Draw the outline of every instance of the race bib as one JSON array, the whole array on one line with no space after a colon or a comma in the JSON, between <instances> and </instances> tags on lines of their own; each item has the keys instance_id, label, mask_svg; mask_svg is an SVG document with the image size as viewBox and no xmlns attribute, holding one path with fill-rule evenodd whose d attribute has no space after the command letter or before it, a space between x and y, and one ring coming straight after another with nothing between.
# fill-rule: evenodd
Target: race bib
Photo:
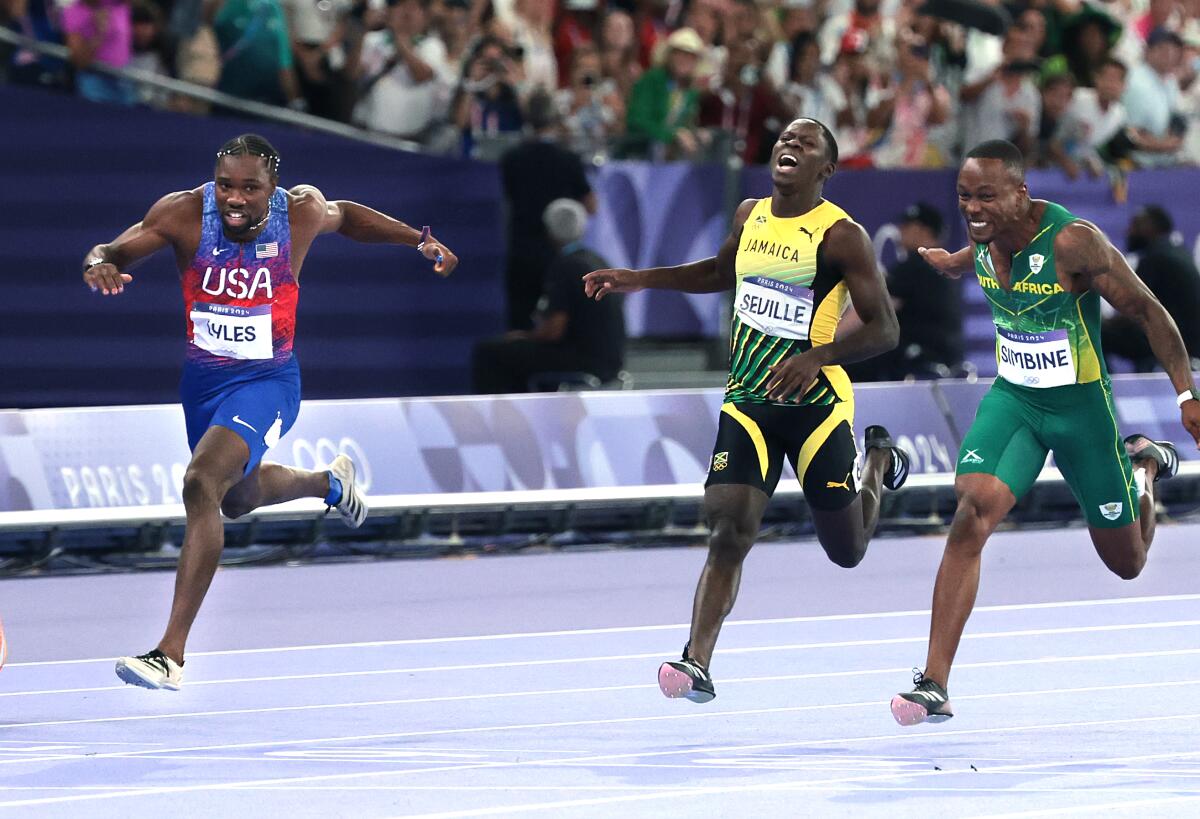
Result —
<instances>
[{"instance_id":1,"label":"race bib","mask_svg":"<svg viewBox=\"0 0 1200 819\"><path fill-rule=\"evenodd\" d=\"M1037 333L1022 333L997 328L997 354L999 375L1011 383L1027 387L1044 388L1063 386L1076 383L1076 371L1066 329Z\"/></svg>"},{"instance_id":2,"label":"race bib","mask_svg":"<svg viewBox=\"0 0 1200 819\"><path fill-rule=\"evenodd\" d=\"M216 356L244 360L271 359L274 355L272 337L272 309L270 304L250 307L196 302L193 306L190 316L193 326L193 342L202 349Z\"/></svg>"},{"instance_id":3,"label":"race bib","mask_svg":"<svg viewBox=\"0 0 1200 819\"><path fill-rule=\"evenodd\" d=\"M814 300L813 291L809 288L762 277L745 277L739 283L735 310L740 321L770 336L801 340L809 340Z\"/></svg>"}]
</instances>

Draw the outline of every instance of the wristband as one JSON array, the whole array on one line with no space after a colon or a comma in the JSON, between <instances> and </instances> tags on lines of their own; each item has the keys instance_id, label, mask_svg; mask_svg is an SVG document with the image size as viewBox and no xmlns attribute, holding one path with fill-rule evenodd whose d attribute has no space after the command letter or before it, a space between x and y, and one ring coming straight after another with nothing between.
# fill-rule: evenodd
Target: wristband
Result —
<instances>
[{"instance_id":1,"label":"wristband","mask_svg":"<svg viewBox=\"0 0 1200 819\"><path fill-rule=\"evenodd\" d=\"M1200 395L1196 389L1192 388L1193 389L1186 390L1180 393L1177 397L1177 406L1182 407L1185 402L1189 400L1200 400Z\"/></svg>"},{"instance_id":2,"label":"wristband","mask_svg":"<svg viewBox=\"0 0 1200 819\"><path fill-rule=\"evenodd\" d=\"M84 272L85 273L92 268L101 264L105 263L106 259L95 257L85 260Z\"/></svg>"}]
</instances>

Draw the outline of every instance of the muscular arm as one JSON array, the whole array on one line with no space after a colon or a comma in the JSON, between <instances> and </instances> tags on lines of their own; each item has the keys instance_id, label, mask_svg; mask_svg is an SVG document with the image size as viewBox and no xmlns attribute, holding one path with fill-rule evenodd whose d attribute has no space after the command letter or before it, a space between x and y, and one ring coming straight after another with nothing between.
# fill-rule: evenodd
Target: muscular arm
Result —
<instances>
[{"instance_id":1,"label":"muscular arm","mask_svg":"<svg viewBox=\"0 0 1200 819\"><path fill-rule=\"evenodd\" d=\"M873 247L866 231L857 223L847 219L837 223L826 234L826 260L840 268L854 308L863 325L830 343L814 347L810 352L821 360L822 365L845 364L864 360L894 349L899 341L899 324L883 275L876 263Z\"/></svg>"},{"instance_id":2,"label":"muscular arm","mask_svg":"<svg viewBox=\"0 0 1200 819\"><path fill-rule=\"evenodd\" d=\"M182 239L180 226L189 215L198 208L197 192L189 191L168 194L153 205L142 221L128 228L110 243L95 245L83 259L84 281L94 289L102 290L107 295L121 292L124 284L133 280L125 271L162 248L172 246L176 248L177 257L181 255L178 246ZM89 262L101 259L101 264L88 267Z\"/></svg>"},{"instance_id":3,"label":"muscular arm","mask_svg":"<svg viewBox=\"0 0 1200 819\"><path fill-rule=\"evenodd\" d=\"M1093 290L1103 297L1122 315L1132 320L1143 330L1156 357L1170 378L1178 394L1194 388L1189 359L1184 343L1172 318L1155 296L1135 274L1124 257L1095 226L1088 222L1078 221L1063 228L1055 239L1055 257L1064 261L1060 270L1072 279L1074 292Z\"/></svg>"},{"instance_id":4,"label":"muscular arm","mask_svg":"<svg viewBox=\"0 0 1200 819\"><path fill-rule=\"evenodd\" d=\"M346 200L328 201L318 189L309 185L302 185L291 189L290 193L297 198L294 205L315 223L314 235L336 232L356 242L397 244L415 248L422 243L422 231L369 207ZM442 255L443 261L436 271L447 276L457 264L457 257L447 248L431 236L424 238L422 253L432 260Z\"/></svg>"},{"instance_id":5,"label":"muscular arm","mask_svg":"<svg viewBox=\"0 0 1200 819\"><path fill-rule=\"evenodd\" d=\"M758 200L748 199L741 204L735 213L732 227L716 256L676 266L633 270L622 269L593 271L583 278L586 294L599 300L609 293L634 292L643 289L663 289L694 293L711 293L732 289L736 282L736 254L744 222Z\"/></svg>"}]
</instances>

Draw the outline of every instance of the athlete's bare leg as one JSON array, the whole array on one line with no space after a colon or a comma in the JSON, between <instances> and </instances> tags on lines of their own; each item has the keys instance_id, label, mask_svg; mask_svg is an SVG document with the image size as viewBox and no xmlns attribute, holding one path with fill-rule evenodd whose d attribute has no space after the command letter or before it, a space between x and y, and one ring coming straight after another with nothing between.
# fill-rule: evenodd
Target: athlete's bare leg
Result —
<instances>
[{"instance_id":1,"label":"athlete's bare leg","mask_svg":"<svg viewBox=\"0 0 1200 819\"><path fill-rule=\"evenodd\" d=\"M956 477L955 486L958 503L936 580L933 598L929 647L924 675L946 688L953 660L966 623L973 609L979 584L981 553L989 537L1015 504L1016 500L1008 486L993 475L971 473Z\"/></svg>"},{"instance_id":2,"label":"athlete's bare leg","mask_svg":"<svg viewBox=\"0 0 1200 819\"><path fill-rule=\"evenodd\" d=\"M240 435L222 426L213 426L207 430L197 446L184 477L183 496L187 521L183 546L177 568L174 598L167 627L157 649L182 665L187 637L216 571L224 545L224 525L220 512L233 519L263 506L303 497L325 497L329 491L328 473L306 471L274 464L262 464L243 479L242 474L250 451Z\"/></svg>"},{"instance_id":3,"label":"athlete's bare leg","mask_svg":"<svg viewBox=\"0 0 1200 819\"><path fill-rule=\"evenodd\" d=\"M1140 459L1134 463L1135 472L1141 472L1138 482L1144 482L1145 490L1139 501L1139 520L1118 528L1107 528L1089 527L1089 532L1098 555L1110 570L1123 579L1135 579L1144 567L1156 529L1155 490L1154 480L1158 473L1158 463L1152 459Z\"/></svg>"},{"instance_id":4,"label":"athlete's bare leg","mask_svg":"<svg viewBox=\"0 0 1200 819\"><path fill-rule=\"evenodd\" d=\"M691 627L689 656L707 669L710 662L721 627L736 601L743 563L757 536L769 498L762 490L747 485L719 484L705 488L705 509L710 529L708 557L695 594Z\"/></svg>"},{"instance_id":5,"label":"athlete's bare leg","mask_svg":"<svg viewBox=\"0 0 1200 819\"><path fill-rule=\"evenodd\" d=\"M853 568L861 562L877 526L880 512L884 476L893 458L889 449L873 448L866 455L862 472L860 491L856 499L842 509L834 510L810 509L819 542L831 561L844 568Z\"/></svg>"}]
</instances>

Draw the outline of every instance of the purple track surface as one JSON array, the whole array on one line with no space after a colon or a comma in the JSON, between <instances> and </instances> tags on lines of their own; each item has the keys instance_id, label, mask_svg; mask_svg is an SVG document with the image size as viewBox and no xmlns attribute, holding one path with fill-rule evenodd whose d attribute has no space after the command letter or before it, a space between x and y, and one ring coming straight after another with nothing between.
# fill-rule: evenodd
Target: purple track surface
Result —
<instances>
[{"instance_id":1,"label":"purple track surface","mask_svg":"<svg viewBox=\"0 0 1200 819\"><path fill-rule=\"evenodd\" d=\"M110 657L151 648L163 623L173 579L165 573L0 581L0 605L11 644L10 664L0 675L0 817L337 817L530 815L605 817L914 816L1197 816L1200 808L1200 526L1163 525L1142 578L1126 583L1105 572L1082 530L1003 533L986 550L979 605L967 628L950 689L958 716L943 725L900 729L886 706L924 657L930 593L941 550L940 538L882 539L853 572L829 565L814 543L761 545L748 560L740 601L723 634L713 667L719 697L705 706L662 698L655 683L658 663L679 653L703 552L699 548L222 570L195 629L181 693L149 691L119 684Z\"/></svg>"}]
</instances>

